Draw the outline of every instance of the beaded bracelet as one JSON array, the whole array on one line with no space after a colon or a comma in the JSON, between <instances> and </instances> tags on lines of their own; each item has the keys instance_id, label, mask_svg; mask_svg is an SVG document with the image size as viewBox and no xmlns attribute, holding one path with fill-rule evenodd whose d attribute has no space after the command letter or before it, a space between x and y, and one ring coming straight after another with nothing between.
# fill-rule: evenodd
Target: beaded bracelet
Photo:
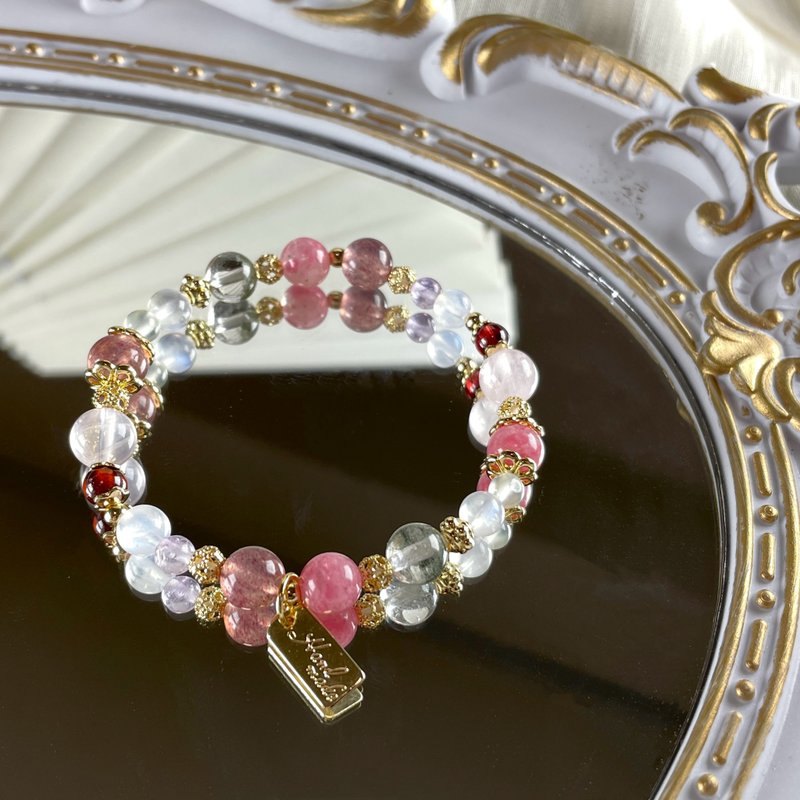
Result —
<instances>
[{"instance_id":1,"label":"beaded bracelet","mask_svg":"<svg viewBox=\"0 0 800 800\"><path fill-rule=\"evenodd\" d=\"M331 721L361 703L364 674L345 650L359 627L374 629L384 623L403 630L416 629L433 614L440 596L461 594L465 580L477 579L490 568L494 552L509 543L512 525L524 516L544 453L543 430L532 418L528 400L537 388L538 372L529 356L509 346L507 330L473 312L470 297L458 290L443 290L434 278L419 278L407 267L394 267L389 251L381 242L366 237L331 252L312 238L298 238L287 244L279 257L266 254L253 263L239 253L222 253L211 260L203 276L185 275L179 291L168 289L153 294L145 309L131 312L122 327L114 327L90 348L85 376L93 391L93 408L80 416L70 431L70 447L82 466L81 491L93 510L93 529L124 568L125 579L136 595L160 600L171 617L193 617L206 625L222 620L230 639L247 648L267 647L270 658L322 721ZM147 483L138 452L164 405L162 390L169 376L189 372L198 351L216 343L241 344L252 338L261 324L272 327L283 319L294 328L311 329L322 322L330 309L336 309L347 328L364 333L383 326L426 345L431 362L439 368L455 367L465 394L473 402L468 421L472 437L487 450L476 489L463 500L456 516L449 516L437 527L417 522L402 525L389 538L384 555L369 555L358 564L340 553L323 553L312 558L299 574L287 572L276 554L261 546L245 546L226 558L216 546L195 547L186 537L172 533L170 519L156 506L140 504ZM281 300L266 296L253 305L249 302L259 280L270 285L284 278L290 283ZM340 267L350 288L326 293L319 287L332 267ZM387 283L394 294L408 294L419 311L413 315L402 305L388 307L380 287ZM483 364L463 356L465 342L459 330L470 335ZM207 321L193 317L193 308L206 308L213 300Z\"/></svg>"}]
</instances>

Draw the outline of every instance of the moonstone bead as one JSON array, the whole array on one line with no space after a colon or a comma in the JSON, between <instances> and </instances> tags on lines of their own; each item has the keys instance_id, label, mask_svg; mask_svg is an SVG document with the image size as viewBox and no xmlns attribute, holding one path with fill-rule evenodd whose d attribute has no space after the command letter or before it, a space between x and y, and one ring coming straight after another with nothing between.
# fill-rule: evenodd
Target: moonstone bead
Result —
<instances>
[{"instance_id":1,"label":"moonstone bead","mask_svg":"<svg viewBox=\"0 0 800 800\"><path fill-rule=\"evenodd\" d=\"M275 601L285 574L285 568L281 561L272 551L260 546L246 546L235 551L225 561L220 569L219 584L228 602L240 608L255 608L267 606Z\"/></svg>"},{"instance_id":2,"label":"moonstone bead","mask_svg":"<svg viewBox=\"0 0 800 800\"><path fill-rule=\"evenodd\" d=\"M503 473L491 479L488 489L489 493L500 502L504 509L513 508L519 506L525 495L525 486L520 478L512 473Z\"/></svg>"},{"instance_id":3,"label":"moonstone bead","mask_svg":"<svg viewBox=\"0 0 800 800\"><path fill-rule=\"evenodd\" d=\"M69 438L71 450L80 463L89 466L103 462L115 464L121 464L131 458L135 451L138 443L137 433L133 422L123 413L115 409L103 407L91 409L81 414L72 426Z\"/></svg>"},{"instance_id":4,"label":"moonstone bead","mask_svg":"<svg viewBox=\"0 0 800 800\"><path fill-rule=\"evenodd\" d=\"M170 535L158 541L154 552L153 559L157 566L169 574L175 576L187 572L190 563L195 553L195 547L189 539L180 535Z\"/></svg>"},{"instance_id":5,"label":"moonstone bead","mask_svg":"<svg viewBox=\"0 0 800 800\"><path fill-rule=\"evenodd\" d=\"M512 537L513 527L511 523L505 522L497 532L486 538L481 541L487 545L493 550L498 550L504 548L510 541Z\"/></svg>"},{"instance_id":6,"label":"moonstone bead","mask_svg":"<svg viewBox=\"0 0 800 800\"><path fill-rule=\"evenodd\" d=\"M214 304L209 316L209 323L213 329L217 340L227 345L239 345L247 342L253 338L257 332L259 327L258 315L252 304L245 300L231 302L219 301Z\"/></svg>"},{"instance_id":7,"label":"moonstone bead","mask_svg":"<svg viewBox=\"0 0 800 800\"><path fill-rule=\"evenodd\" d=\"M323 625L334 638L341 647L347 647L352 641L358 629L358 618L355 608L351 607L342 612L336 613L331 613L317 617L318 621Z\"/></svg>"},{"instance_id":8,"label":"moonstone bead","mask_svg":"<svg viewBox=\"0 0 800 800\"><path fill-rule=\"evenodd\" d=\"M462 291L453 289L443 291L437 296L433 306L433 315L437 330L460 328L464 325L467 317L472 312L472 302L469 296Z\"/></svg>"},{"instance_id":9,"label":"moonstone bead","mask_svg":"<svg viewBox=\"0 0 800 800\"><path fill-rule=\"evenodd\" d=\"M116 532L119 545L127 552L133 555L148 556L153 555L159 542L164 538L169 536L171 531L171 524L169 519L163 511L156 506L144 504L121 510L118 520Z\"/></svg>"},{"instance_id":10,"label":"moonstone bead","mask_svg":"<svg viewBox=\"0 0 800 800\"><path fill-rule=\"evenodd\" d=\"M127 411L132 414L140 420L145 421L151 424L153 423L160 410L160 402L157 394L150 386L144 385L136 392L131 394L127 406Z\"/></svg>"},{"instance_id":11,"label":"moonstone bead","mask_svg":"<svg viewBox=\"0 0 800 800\"><path fill-rule=\"evenodd\" d=\"M257 282L257 276L253 263L243 255L235 252L224 252L214 257L207 266L204 277L208 281L212 295L219 300L235 301L245 299L253 293Z\"/></svg>"},{"instance_id":12,"label":"moonstone bead","mask_svg":"<svg viewBox=\"0 0 800 800\"><path fill-rule=\"evenodd\" d=\"M182 331L192 316L192 310L190 302L184 294L178 291L170 289L163 289L152 295L147 304L147 309L158 321L159 331L161 335L177 331Z\"/></svg>"},{"instance_id":13,"label":"moonstone bead","mask_svg":"<svg viewBox=\"0 0 800 800\"><path fill-rule=\"evenodd\" d=\"M538 386L538 371L532 359L524 352L509 348L503 348L493 352L484 362L480 369L480 385L484 396L499 403L509 397L519 397L525 400L532 396Z\"/></svg>"},{"instance_id":14,"label":"moonstone bead","mask_svg":"<svg viewBox=\"0 0 800 800\"><path fill-rule=\"evenodd\" d=\"M441 572L447 559L447 551L440 533L430 525L415 522L406 524L397 529L389 538L386 549L386 557L392 565L394 580L407 584L421 585L435 580Z\"/></svg>"},{"instance_id":15,"label":"moonstone bead","mask_svg":"<svg viewBox=\"0 0 800 800\"><path fill-rule=\"evenodd\" d=\"M131 458L122 464L121 468L127 480L129 493L128 503L133 506L141 500L145 493L147 484L145 471L141 462L135 458Z\"/></svg>"},{"instance_id":16,"label":"moonstone bead","mask_svg":"<svg viewBox=\"0 0 800 800\"><path fill-rule=\"evenodd\" d=\"M515 452L519 455L531 459L537 467L541 465L544 459L545 452L543 439L535 429L523 423L510 423L500 427L492 434L487 443L487 454L497 454L504 450Z\"/></svg>"},{"instance_id":17,"label":"moonstone bead","mask_svg":"<svg viewBox=\"0 0 800 800\"><path fill-rule=\"evenodd\" d=\"M430 277L423 277L416 280L412 285L410 289L410 295L413 302L418 308L426 310L432 309L436 299L442 290L442 288L438 281Z\"/></svg>"},{"instance_id":18,"label":"moonstone bead","mask_svg":"<svg viewBox=\"0 0 800 800\"><path fill-rule=\"evenodd\" d=\"M158 360L153 360L148 370L147 377L149 382L153 384L157 388L161 389L167 384L169 372L164 363Z\"/></svg>"},{"instance_id":19,"label":"moonstone bead","mask_svg":"<svg viewBox=\"0 0 800 800\"><path fill-rule=\"evenodd\" d=\"M459 509L459 517L470 524L476 539L480 539L495 533L502 525L505 520L505 514L504 509L500 502L488 492L476 491L467 496L462 502Z\"/></svg>"},{"instance_id":20,"label":"moonstone bead","mask_svg":"<svg viewBox=\"0 0 800 800\"><path fill-rule=\"evenodd\" d=\"M417 585L406 584L394 581L388 587L379 593L385 609L387 622L393 627L406 630L418 627L428 620L435 611L438 600L438 595L432 583Z\"/></svg>"},{"instance_id":21,"label":"moonstone bead","mask_svg":"<svg viewBox=\"0 0 800 800\"><path fill-rule=\"evenodd\" d=\"M305 286L316 286L322 282L329 273L331 262L329 251L317 240L307 237L300 237L290 241L281 252L280 259L283 269L283 274L290 283Z\"/></svg>"},{"instance_id":22,"label":"moonstone bead","mask_svg":"<svg viewBox=\"0 0 800 800\"><path fill-rule=\"evenodd\" d=\"M447 330L435 333L429 338L426 346L428 355L432 363L436 366L441 368L445 368L454 366L463 353L463 342L461 338L455 331Z\"/></svg>"},{"instance_id":23,"label":"moonstone bead","mask_svg":"<svg viewBox=\"0 0 800 800\"><path fill-rule=\"evenodd\" d=\"M305 566L300 574L299 589L304 604L315 616L320 617L330 613L340 613L353 607L361 592L362 580L358 566L348 557L340 553L326 552L313 557Z\"/></svg>"},{"instance_id":24,"label":"moonstone bead","mask_svg":"<svg viewBox=\"0 0 800 800\"><path fill-rule=\"evenodd\" d=\"M161 594L162 603L165 609L171 614L178 616L188 615L194 612L195 603L201 591L200 584L188 575L179 575L170 579L163 588Z\"/></svg>"},{"instance_id":25,"label":"moonstone bead","mask_svg":"<svg viewBox=\"0 0 800 800\"><path fill-rule=\"evenodd\" d=\"M195 362L197 350L194 343L190 337L182 333L174 332L160 337L154 344L154 348L157 359L162 363L171 374L183 374L189 371Z\"/></svg>"},{"instance_id":26,"label":"moonstone bead","mask_svg":"<svg viewBox=\"0 0 800 800\"><path fill-rule=\"evenodd\" d=\"M126 580L131 588L142 595L159 595L170 580L171 576L156 566L152 558L144 555L131 555L125 563L124 571Z\"/></svg>"},{"instance_id":27,"label":"moonstone bead","mask_svg":"<svg viewBox=\"0 0 800 800\"><path fill-rule=\"evenodd\" d=\"M522 499L516 505L524 509L528 506L533 493L533 483L527 485L523 484L523 490ZM492 480L486 472L482 472L475 488L479 491L490 491L490 485L492 484Z\"/></svg>"},{"instance_id":28,"label":"moonstone bead","mask_svg":"<svg viewBox=\"0 0 800 800\"><path fill-rule=\"evenodd\" d=\"M435 332L433 320L430 314L423 312L419 312L410 316L406 324L406 333L411 340L416 343L426 343Z\"/></svg>"},{"instance_id":29,"label":"moonstone bead","mask_svg":"<svg viewBox=\"0 0 800 800\"><path fill-rule=\"evenodd\" d=\"M129 366L138 377L144 377L147 373L150 361L150 357L141 343L134 336L127 334L109 334L96 341L88 353L87 366L90 370L100 360L106 361L117 366Z\"/></svg>"},{"instance_id":30,"label":"moonstone bead","mask_svg":"<svg viewBox=\"0 0 800 800\"><path fill-rule=\"evenodd\" d=\"M342 265L342 271L346 280L353 286L366 290L375 290L385 283L393 265L392 257L387 247L378 240L371 238L362 238L351 243L343 250Z\"/></svg>"},{"instance_id":31,"label":"moonstone bead","mask_svg":"<svg viewBox=\"0 0 800 800\"><path fill-rule=\"evenodd\" d=\"M480 445L485 447L490 437L490 430L498 420L497 411L499 404L484 397L480 397L473 405L470 411L468 425L470 434Z\"/></svg>"},{"instance_id":32,"label":"moonstone bead","mask_svg":"<svg viewBox=\"0 0 800 800\"><path fill-rule=\"evenodd\" d=\"M276 616L276 606L274 601L268 605L251 608L242 608L226 602L223 612L223 622L228 636L236 643L248 648L263 647L267 642L267 630Z\"/></svg>"},{"instance_id":33,"label":"moonstone bead","mask_svg":"<svg viewBox=\"0 0 800 800\"><path fill-rule=\"evenodd\" d=\"M311 329L322 323L327 315L329 307L327 295L319 286L307 286L298 284L288 288L281 301L284 318L289 325L299 329Z\"/></svg>"},{"instance_id":34,"label":"moonstone bead","mask_svg":"<svg viewBox=\"0 0 800 800\"><path fill-rule=\"evenodd\" d=\"M473 546L466 553L462 554L452 553L449 559L459 567L464 577L470 579L475 579L484 575L490 567L493 559L493 552L491 548L485 541L477 540Z\"/></svg>"},{"instance_id":35,"label":"moonstone bead","mask_svg":"<svg viewBox=\"0 0 800 800\"><path fill-rule=\"evenodd\" d=\"M148 340L154 339L158 333L159 325L159 321L150 311L143 309L138 309L129 313L124 322L124 327L135 330L143 337Z\"/></svg>"},{"instance_id":36,"label":"moonstone bead","mask_svg":"<svg viewBox=\"0 0 800 800\"><path fill-rule=\"evenodd\" d=\"M381 291L351 287L343 293L339 310L340 316L345 326L357 332L369 332L377 329L382 325L386 308L386 301Z\"/></svg>"}]
</instances>

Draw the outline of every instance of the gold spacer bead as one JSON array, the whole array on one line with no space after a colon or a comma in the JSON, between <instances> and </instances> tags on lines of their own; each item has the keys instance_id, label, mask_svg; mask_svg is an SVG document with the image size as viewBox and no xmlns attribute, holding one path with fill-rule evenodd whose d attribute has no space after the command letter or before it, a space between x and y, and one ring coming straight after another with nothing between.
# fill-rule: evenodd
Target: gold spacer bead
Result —
<instances>
[{"instance_id":1,"label":"gold spacer bead","mask_svg":"<svg viewBox=\"0 0 800 800\"><path fill-rule=\"evenodd\" d=\"M486 322L486 318L478 312L472 312L467 317L465 323L468 330L474 335L481 326Z\"/></svg>"},{"instance_id":2,"label":"gold spacer bead","mask_svg":"<svg viewBox=\"0 0 800 800\"><path fill-rule=\"evenodd\" d=\"M333 248L329 253L331 260L331 265L335 267L341 267L343 262L343 258L344 248Z\"/></svg>"},{"instance_id":3,"label":"gold spacer bead","mask_svg":"<svg viewBox=\"0 0 800 800\"><path fill-rule=\"evenodd\" d=\"M223 553L215 546L203 546L196 551L189 564L189 572L194 579L202 586L208 586L217 583L219 579L220 569L225 559Z\"/></svg>"},{"instance_id":4,"label":"gold spacer bead","mask_svg":"<svg viewBox=\"0 0 800 800\"><path fill-rule=\"evenodd\" d=\"M278 282L283 276L283 265L279 258L273 254L264 254L257 259L255 263L255 269L258 280L268 284L273 284Z\"/></svg>"},{"instance_id":5,"label":"gold spacer bead","mask_svg":"<svg viewBox=\"0 0 800 800\"><path fill-rule=\"evenodd\" d=\"M343 294L341 291L332 291L328 293L327 297L329 308L336 310L340 310L343 296Z\"/></svg>"},{"instance_id":6,"label":"gold spacer bead","mask_svg":"<svg viewBox=\"0 0 800 800\"><path fill-rule=\"evenodd\" d=\"M192 305L198 308L204 308L208 306L210 298L210 287L209 282L199 276L190 274L186 274L183 278L180 286L180 290L189 300Z\"/></svg>"},{"instance_id":7,"label":"gold spacer bead","mask_svg":"<svg viewBox=\"0 0 800 800\"><path fill-rule=\"evenodd\" d=\"M205 587L198 596L195 603L195 614L198 621L201 625L210 625L220 620L226 601L224 594L218 586L211 585Z\"/></svg>"},{"instance_id":8,"label":"gold spacer bead","mask_svg":"<svg viewBox=\"0 0 800 800\"><path fill-rule=\"evenodd\" d=\"M378 628L385 621L385 609L382 601L378 595L373 593L366 593L361 595L355 605L355 608L359 626L364 628L373 630Z\"/></svg>"},{"instance_id":9,"label":"gold spacer bead","mask_svg":"<svg viewBox=\"0 0 800 800\"><path fill-rule=\"evenodd\" d=\"M447 516L440 524L439 529L448 551L463 554L473 547L474 543L474 535L470 525L465 520L452 516Z\"/></svg>"},{"instance_id":10,"label":"gold spacer bead","mask_svg":"<svg viewBox=\"0 0 800 800\"><path fill-rule=\"evenodd\" d=\"M404 306L399 305L389 307L384 314L384 325L391 333L399 333L404 331L408 320L410 316L409 310Z\"/></svg>"},{"instance_id":11,"label":"gold spacer bead","mask_svg":"<svg viewBox=\"0 0 800 800\"><path fill-rule=\"evenodd\" d=\"M404 294L409 292L412 285L416 280L416 275L413 269L409 267L395 267L390 272L388 276L388 283L392 292L396 294Z\"/></svg>"},{"instance_id":12,"label":"gold spacer bead","mask_svg":"<svg viewBox=\"0 0 800 800\"><path fill-rule=\"evenodd\" d=\"M129 418L133 421L136 428L138 440L141 442L147 440L152 434L152 425L148 421L139 419L134 416L129 414Z\"/></svg>"},{"instance_id":13,"label":"gold spacer bead","mask_svg":"<svg viewBox=\"0 0 800 800\"><path fill-rule=\"evenodd\" d=\"M459 567L455 563L447 562L442 571L435 581L435 589L440 595L445 594L459 596L463 590L463 575Z\"/></svg>"},{"instance_id":14,"label":"gold spacer bead","mask_svg":"<svg viewBox=\"0 0 800 800\"><path fill-rule=\"evenodd\" d=\"M198 349L209 349L213 347L215 340L215 332L206 321L198 319L192 319L187 323L185 331L186 335L190 337Z\"/></svg>"},{"instance_id":15,"label":"gold spacer bead","mask_svg":"<svg viewBox=\"0 0 800 800\"><path fill-rule=\"evenodd\" d=\"M272 297L262 297L255 306L259 320L263 325L270 326L277 325L283 318L283 309L279 300Z\"/></svg>"},{"instance_id":16,"label":"gold spacer bead","mask_svg":"<svg viewBox=\"0 0 800 800\"><path fill-rule=\"evenodd\" d=\"M499 342L499 343L491 347L486 348L484 354L487 358L496 352L504 349L508 349L508 344L505 342Z\"/></svg>"},{"instance_id":17,"label":"gold spacer bead","mask_svg":"<svg viewBox=\"0 0 800 800\"><path fill-rule=\"evenodd\" d=\"M362 559L358 566L361 575L363 588L365 592L377 592L389 586L392 580L393 570L390 562L385 556L377 554L368 556Z\"/></svg>"},{"instance_id":18,"label":"gold spacer bead","mask_svg":"<svg viewBox=\"0 0 800 800\"><path fill-rule=\"evenodd\" d=\"M457 375L462 386L463 387L466 381L478 367L477 363L469 357L462 357L457 361L455 366Z\"/></svg>"},{"instance_id":19,"label":"gold spacer bead","mask_svg":"<svg viewBox=\"0 0 800 800\"><path fill-rule=\"evenodd\" d=\"M515 524L521 521L525 515L525 509L519 506L518 506L505 509L505 520L511 524Z\"/></svg>"},{"instance_id":20,"label":"gold spacer bead","mask_svg":"<svg viewBox=\"0 0 800 800\"><path fill-rule=\"evenodd\" d=\"M519 397L515 396L511 396L502 401L498 408L498 418L506 420L521 421L525 420L531 416L532 410L530 404Z\"/></svg>"},{"instance_id":21,"label":"gold spacer bead","mask_svg":"<svg viewBox=\"0 0 800 800\"><path fill-rule=\"evenodd\" d=\"M496 454L487 455L481 465L481 471L487 473L491 479L503 473L509 472L519 477L526 486L534 482L538 477L536 470L536 465L534 461L513 451L503 450Z\"/></svg>"}]
</instances>

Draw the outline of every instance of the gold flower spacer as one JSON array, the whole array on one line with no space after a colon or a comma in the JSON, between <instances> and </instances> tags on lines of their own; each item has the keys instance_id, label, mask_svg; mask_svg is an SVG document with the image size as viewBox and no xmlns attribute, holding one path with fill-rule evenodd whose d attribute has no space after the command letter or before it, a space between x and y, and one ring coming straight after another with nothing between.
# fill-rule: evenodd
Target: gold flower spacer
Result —
<instances>
[{"instance_id":1,"label":"gold flower spacer","mask_svg":"<svg viewBox=\"0 0 800 800\"><path fill-rule=\"evenodd\" d=\"M278 282L283 276L283 265L279 258L273 254L264 254L257 259L255 263L255 269L258 280L270 285Z\"/></svg>"},{"instance_id":2,"label":"gold flower spacer","mask_svg":"<svg viewBox=\"0 0 800 800\"><path fill-rule=\"evenodd\" d=\"M531 485L538 477L535 464L531 459L521 456L514 451L504 450L497 454L487 455L481 465L481 471L486 473L492 478L504 473L512 473L521 479L524 485Z\"/></svg>"},{"instance_id":3,"label":"gold flower spacer","mask_svg":"<svg viewBox=\"0 0 800 800\"><path fill-rule=\"evenodd\" d=\"M283 318L283 309L279 300L272 297L262 297L256 305L255 309L260 322L264 325L269 326L277 325Z\"/></svg>"},{"instance_id":4,"label":"gold flower spacer","mask_svg":"<svg viewBox=\"0 0 800 800\"><path fill-rule=\"evenodd\" d=\"M384 315L384 325L391 333L399 333L404 331L408 320L410 316L409 310L404 306L398 305L387 308Z\"/></svg>"},{"instance_id":5,"label":"gold flower spacer","mask_svg":"<svg viewBox=\"0 0 800 800\"><path fill-rule=\"evenodd\" d=\"M505 508L505 520L511 524L516 524L522 520L526 513L525 509L520 506Z\"/></svg>"},{"instance_id":6,"label":"gold flower spacer","mask_svg":"<svg viewBox=\"0 0 800 800\"><path fill-rule=\"evenodd\" d=\"M140 390L144 384L129 366L125 365L119 367L105 360L98 360L92 368L85 371L84 376L87 382L93 390L92 404L96 407L107 407L126 412L130 396Z\"/></svg>"},{"instance_id":7,"label":"gold flower spacer","mask_svg":"<svg viewBox=\"0 0 800 800\"><path fill-rule=\"evenodd\" d=\"M395 267L390 272L388 276L388 283L392 292L396 294L404 294L409 292L412 285L416 280L416 275L413 269L409 267Z\"/></svg>"},{"instance_id":8,"label":"gold flower spacer","mask_svg":"<svg viewBox=\"0 0 800 800\"><path fill-rule=\"evenodd\" d=\"M115 487L106 492L94 498L93 504L100 510L105 511L119 512L126 506L129 496L129 491L120 487Z\"/></svg>"},{"instance_id":9,"label":"gold flower spacer","mask_svg":"<svg viewBox=\"0 0 800 800\"><path fill-rule=\"evenodd\" d=\"M211 625L221 619L226 600L225 596L218 586L211 585L205 587L198 596L195 603L195 614L199 623L204 626Z\"/></svg>"},{"instance_id":10,"label":"gold flower spacer","mask_svg":"<svg viewBox=\"0 0 800 800\"><path fill-rule=\"evenodd\" d=\"M373 630L379 628L384 621L386 616L383 603L379 595L372 593L365 593L360 596L355 605L355 609L359 626L364 628Z\"/></svg>"},{"instance_id":11,"label":"gold flower spacer","mask_svg":"<svg viewBox=\"0 0 800 800\"><path fill-rule=\"evenodd\" d=\"M486 318L478 312L472 312L467 317L465 323L466 327L473 335L477 333L478 329L486 322Z\"/></svg>"},{"instance_id":12,"label":"gold flower spacer","mask_svg":"<svg viewBox=\"0 0 800 800\"><path fill-rule=\"evenodd\" d=\"M225 559L223 553L215 546L204 546L196 550L189 564L189 572L194 579L202 586L208 586L217 583L219 579L220 569Z\"/></svg>"},{"instance_id":13,"label":"gold flower spacer","mask_svg":"<svg viewBox=\"0 0 800 800\"><path fill-rule=\"evenodd\" d=\"M110 326L106 332L110 335L128 335L134 338L145 350L152 361L154 354L151 342L134 329L121 326Z\"/></svg>"},{"instance_id":14,"label":"gold flower spacer","mask_svg":"<svg viewBox=\"0 0 800 800\"><path fill-rule=\"evenodd\" d=\"M452 516L447 516L440 524L439 529L448 551L463 554L473 547L474 543L474 535L471 527L468 522L459 518Z\"/></svg>"},{"instance_id":15,"label":"gold flower spacer","mask_svg":"<svg viewBox=\"0 0 800 800\"><path fill-rule=\"evenodd\" d=\"M198 308L207 308L210 298L210 285L208 281L196 275L190 274L186 274L183 278L179 288L181 292L187 297L192 305Z\"/></svg>"},{"instance_id":16,"label":"gold flower spacer","mask_svg":"<svg viewBox=\"0 0 800 800\"><path fill-rule=\"evenodd\" d=\"M344 248L333 248L329 253L331 260L331 265L334 267L341 267L343 262L343 258Z\"/></svg>"},{"instance_id":17,"label":"gold flower spacer","mask_svg":"<svg viewBox=\"0 0 800 800\"><path fill-rule=\"evenodd\" d=\"M193 319L187 323L185 331L186 335L190 337L198 349L209 349L213 347L216 338L214 330L211 327L205 320Z\"/></svg>"},{"instance_id":18,"label":"gold flower spacer","mask_svg":"<svg viewBox=\"0 0 800 800\"><path fill-rule=\"evenodd\" d=\"M530 404L519 397L513 396L504 400L500 405L498 409L498 421L494 424L490 430L490 436L498 429L508 424L517 423L525 425L535 430L542 438L545 434L544 428L535 421L531 416L531 408Z\"/></svg>"},{"instance_id":19,"label":"gold flower spacer","mask_svg":"<svg viewBox=\"0 0 800 800\"><path fill-rule=\"evenodd\" d=\"M365 592L377 592L388 587L392 580L393 570L391 564L387 558L383 555L375 554L363 558L358 565L362 580L362 586Z\"/></svg>"},{"instance_id":20,"label":"gold flower spacer","mask_svg":"<svg viewBox=\"0 0 800 800\"><path fill-rule=\"evenodd\" d=\"M463 590L463 575L459 567L455 564L448 562L445 565L441 573L436 579L434 584L437 592L441 595L446 594L459 596Z\"/></svg>"},{"instance_id":21,"label":"gold flower spacer","mask_svg":"<svg viewBox=\"0 0 800 800\"><path fill-rule=\"evenodd\" d=\"M340 310L343 296L343 294L341 291L332 291L328 293L327 298L329 308L336 310Z\"/></svg>"},{"instance_id":22,"label":"gold flower spacer","mask_svg":"<svg viewBox=\"0 0 800 800\"><path fill-rule=\"evenodd\" d=\"M487 358L499 350L508 349L508 344L505 342L498 342L496 345L486 348L484 352L485 357Z\"/></svg>"}]
</instances>

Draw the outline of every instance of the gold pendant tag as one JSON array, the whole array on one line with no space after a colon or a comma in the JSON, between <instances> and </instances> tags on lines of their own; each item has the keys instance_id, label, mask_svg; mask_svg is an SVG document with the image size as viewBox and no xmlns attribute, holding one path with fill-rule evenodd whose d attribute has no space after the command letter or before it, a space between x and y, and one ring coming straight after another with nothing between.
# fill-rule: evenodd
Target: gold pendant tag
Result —
<instances>
[{"instance_id":1,"label":"gold pendant tag","mask_svg":"<svg viewBox=\"0 0 800 800\"><path fill-rule=\"evenodd\" d=\"M360 704L363 698L361 687L366 676L355 662L311 613L301 606L291 616L290 626L283 625L280 615L270 624L267 637L269 657L292 686L324 723L333 721Z\"/></svg>"}]
</instances>

